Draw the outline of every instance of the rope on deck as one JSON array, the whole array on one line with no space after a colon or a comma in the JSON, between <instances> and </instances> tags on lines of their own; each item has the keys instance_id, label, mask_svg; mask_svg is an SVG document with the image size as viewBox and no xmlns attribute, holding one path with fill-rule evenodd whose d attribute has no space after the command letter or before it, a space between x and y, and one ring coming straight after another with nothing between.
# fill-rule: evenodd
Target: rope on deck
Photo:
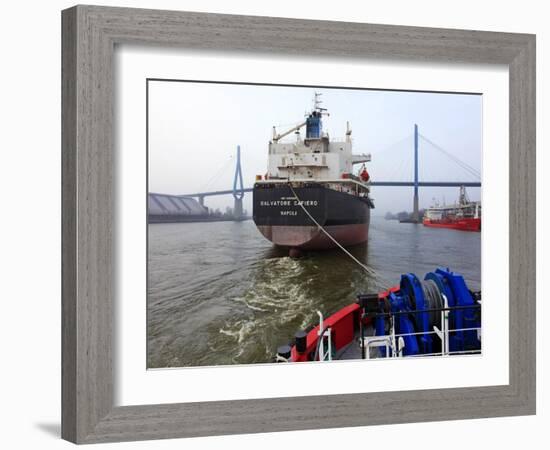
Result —
<instances>
[{"instance_id":1,"label":"rope on deck","mask_svg":"<svg viewBox=\"0 0 550 450\"><path fill-rule=\"evenodd\" d=\"M289 183L289 187L303 210L316 226L330 239L349 257L369 274L378 279L381 280L381 277L371 268L367 266L361 262L346 249L331 235L320 225L304 206L302 202L296 193L292 185Z\"/></svg>"}]
</instances>

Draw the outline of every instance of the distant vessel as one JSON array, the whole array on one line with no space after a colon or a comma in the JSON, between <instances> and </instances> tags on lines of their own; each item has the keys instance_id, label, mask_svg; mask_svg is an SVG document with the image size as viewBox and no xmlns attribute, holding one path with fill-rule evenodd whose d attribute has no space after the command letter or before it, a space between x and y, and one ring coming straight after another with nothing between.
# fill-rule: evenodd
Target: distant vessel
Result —
<instances>
[{"instance_id":1,"label":"distant vessel","mask_svg":"<svg viewBox=\"0 0 550 450\"><path fill-rule=\"evenodd\" d=\"M459 200L456 205L442 206L437 205L431 207L426 210L423 219L423 225L430 227L448 228L466 231L481 231L481 202L470 202L466 193L465 187L461 185Z\"/></svg>"},{"instance_id":2,"label":"distant vessel","mask_svg":"<svg viewBox=\"0 0 550 450\"><path fill-rule=\"evenodd\" d=\"M327 249L338 245L349 246L367 241L370 219L370 210L374 205L370 197L369 176L364 164L370 160L370 154L352 155L351 129L348 122L345 140L331 141L328 134L322 131L322 116L327 114L326 109L321 107L320 94L315 93L313 109L306 116L305 121L281 133L273 126L273 136L268 148L268 170L265 176L257 175L253 191L253 219L260 232L274 244L292 249ZM359 176L352 175L353 164L363 164ZM292 142L280 142L283 137L295 133L296 139ZM306 129L305 138L301 137L300 130L304 125Z\"/></svg>"}]
</instances>

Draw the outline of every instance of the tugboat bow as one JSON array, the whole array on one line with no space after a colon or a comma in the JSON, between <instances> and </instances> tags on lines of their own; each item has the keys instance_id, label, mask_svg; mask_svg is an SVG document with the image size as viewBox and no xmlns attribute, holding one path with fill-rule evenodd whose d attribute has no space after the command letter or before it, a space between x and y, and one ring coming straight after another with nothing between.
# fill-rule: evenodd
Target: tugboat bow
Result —
<instances>
[{"instance_id":1,"label":"tugboat bow","mask_svg":"<svg viewBox=\"0 0 550 450\"><path fill-rule=\"evenodd\" d=\"M308 331L298 330L292 343L278 348L276 362L302 362L359 359L481 354L481 292L469 290L462 276L447 269L436 269L421 280L412 273L403 274L399 285L377 294L359 294L356 301L326 318L318 311L319 323Z\"/></svg>"}]
</instances>

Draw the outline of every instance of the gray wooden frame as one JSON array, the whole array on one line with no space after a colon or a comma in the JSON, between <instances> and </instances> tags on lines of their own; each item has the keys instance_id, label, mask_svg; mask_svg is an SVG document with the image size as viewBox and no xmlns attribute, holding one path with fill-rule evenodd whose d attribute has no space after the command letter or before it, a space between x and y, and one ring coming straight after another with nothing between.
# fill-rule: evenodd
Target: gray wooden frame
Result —
<instances>
[{"instance_id":1,"label":"gray wooden frame","mask_svg":"<svg viewBox=\"0 0 550 450\"><path fill-rule=\"evenodd\" d=\"M62 437L73 442L82 443L264 432L410 422L535 414L535 39L534 35L320 21L87 6L76 6L62 12L62 273ZM509 67L510 95L510 299L510 377L508 385L483 387L269 399L113 407L113 369L112 365L114 281L113 245L114 235L113 161L115 157L113 133L113 50L117 43L135 43L206 50L251 51L277 55L316 55L334 58L384 58L426 61L504 64Z\"/></svg>"}]
</instances>

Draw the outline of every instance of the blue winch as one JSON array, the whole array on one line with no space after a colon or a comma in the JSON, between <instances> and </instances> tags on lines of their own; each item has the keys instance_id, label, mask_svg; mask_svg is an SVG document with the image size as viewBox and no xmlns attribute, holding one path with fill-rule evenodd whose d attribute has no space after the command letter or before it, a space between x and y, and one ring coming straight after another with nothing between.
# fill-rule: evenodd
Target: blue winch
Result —
<instances>
[{"instance_id":1,"label":"blue winch","mask_svg":"<svg viewBox=\"0 0 550 450\"><path fill-rule=\"evenodd\" d=\"M481 348L481 293L469 290L462 276L447 269L437 269L433 272L428 272L422 281L412 273L402 274L399 287L391 289L374 301L372 297L366 302L368 296L364 296L363 301L365 317L374 319L375 336L391 337L396 344L387 349L380 347L381 356L392 356L392 351L399 351L402 356L467 353L479 352ZM359 296L360 302L363 296Z\"/></svg>"}]
</instances>

